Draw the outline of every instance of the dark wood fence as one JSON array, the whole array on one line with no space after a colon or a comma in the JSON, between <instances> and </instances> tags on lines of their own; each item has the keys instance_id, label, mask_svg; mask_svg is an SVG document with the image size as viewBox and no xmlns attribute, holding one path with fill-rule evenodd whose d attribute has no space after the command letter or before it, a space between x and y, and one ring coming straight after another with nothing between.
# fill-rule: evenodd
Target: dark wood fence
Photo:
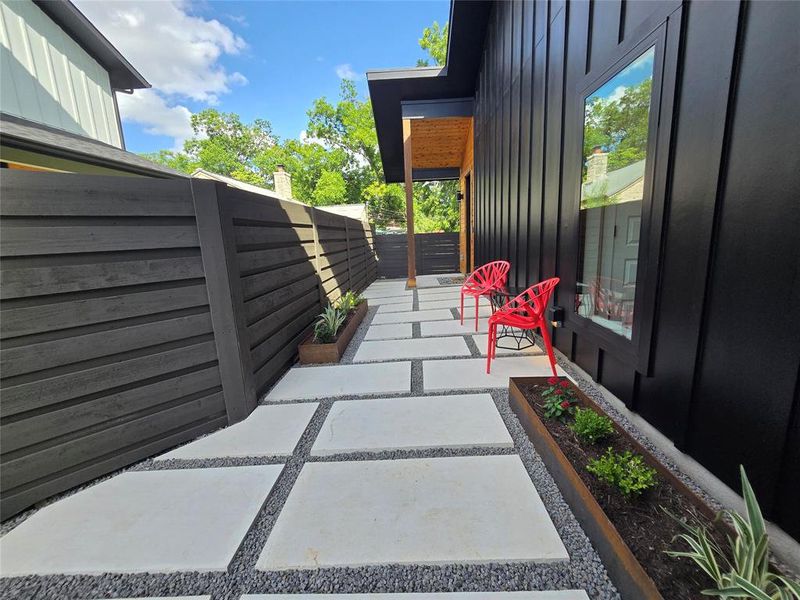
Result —
<instances>
[{"instance_id":1,"label":"dark wood fence","mask_svg":"<svg viewBox=\"0 0 800 600\"><path fill-rule=\"evenodd\" d=\"M426 233L415 235L416 271L418 275L455 273L459 271L459 233ZM380 234L375 236L375 249L378 259L378 276L391 278L407 277L407 238L405 234Z\"/></svg>"},{"instance_id":2,"label":"dark wood fence","mask_svg":"<svg viewBox=\"0 0 800 600\"><path fill-rule=\"evenodd\" d=\"M213 182L32 173L4 171L0 183L2 230L0 238L0 472L3 519L44 498L243 418L255 407L258 394L293 360L297 344L323 303L350 288L363 289L377 274L370 233L361 223L292 203L239 191Z\"/></svg>"}]
</instances>

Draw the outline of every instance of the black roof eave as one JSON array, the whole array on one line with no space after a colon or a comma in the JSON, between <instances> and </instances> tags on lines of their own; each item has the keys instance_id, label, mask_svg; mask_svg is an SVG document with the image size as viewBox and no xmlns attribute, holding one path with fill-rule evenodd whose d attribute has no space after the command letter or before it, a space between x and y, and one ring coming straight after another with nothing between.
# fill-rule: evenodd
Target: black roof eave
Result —
<instances>
[{"instance_id":1,"label":"black roof eave","mask_svg":"<svg viewBox=\"0 0 800 600\"><path fill-rule=\"evenodd\" d=\"M366 73L386 183L403 182L402 103L411 101L474 98L475 82L481 59L488 17L492 2L486 1L452 0L450 11L450 35L448 41L447 62L445 66L373 70Z\"/></svg>"},{"instance_id":2,"label":"black roof eave","mask_svg":"<svg viewBox=\"0 0 800 600\"><path fill-rule=\"evenodd\" d=\"M58 25L89 54L102 65L109 74L112 89L119 90L127 90L147 88L151 87L147 81L103 35L69 0L33 0L38 7L54 22Z\"/></svg>"}]
</instances>

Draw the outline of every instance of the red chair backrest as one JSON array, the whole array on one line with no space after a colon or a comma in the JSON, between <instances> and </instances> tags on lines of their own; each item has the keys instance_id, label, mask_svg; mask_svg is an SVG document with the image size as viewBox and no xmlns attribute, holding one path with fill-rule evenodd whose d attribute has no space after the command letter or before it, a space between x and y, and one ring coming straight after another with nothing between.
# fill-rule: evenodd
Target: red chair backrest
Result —
<instances>
[{"instance_id":1,"label":"red chair backrest","mask_svg":"<svg viewBox=\"0 0 800 600\"><path fill-rule=\"evenodd\" d=\"M510 263L507 261L500 260L488 263L476 268L464 283L464 287L483 288L481 289L491 290L504 289L506 282L508 273L510 269Z\"/></svg>"},{"instance_id":2,"label":"red chair backrest","mask_svg":"<svg viewBox=\"0 0 800 600\"><path fill-rule=\"evenodd\" d=\"M557 276L533 285L511 300L500 310L507 313L513 313L516 317L521 318L533 324L543 318L547 306L553 291L560 280Z\"/></svg>"}]
</instances>

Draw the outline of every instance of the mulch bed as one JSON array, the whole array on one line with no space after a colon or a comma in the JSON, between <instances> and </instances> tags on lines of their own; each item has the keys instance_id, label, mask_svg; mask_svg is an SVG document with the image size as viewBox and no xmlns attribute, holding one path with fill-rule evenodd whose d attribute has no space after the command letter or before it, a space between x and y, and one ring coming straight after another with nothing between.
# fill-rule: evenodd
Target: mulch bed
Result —
<instances>
[{"instance_id":1,"label":"mulch bed","mask_svg":"<svg viewBox=\"0 0 800 600\"><path fill-rule=\"evenodd\" d=\"M713 581L690 560L672 558L665 554L665 550L677 549L672 539L684 531L661 507L678 516L693 515L692 520L712 527L708 519L701 515L686 497L661 478L655 487L645 492L638 498L628 500L614 487L600 480L585 469L589 461L600 457L610 447L619 454L627 450L637 454L637 449L620 435L614 435L591 445L581 442L568 426L569 418L566 423L544 417L541 394L547 387L534 384L519 384L520 389L549 432L642 566L654 582L665 599L674 600L709 598L700 594L701 590L713 587ZM714 538L725 548L724 537L715 531Z\"/></svg>"}]
</instances>

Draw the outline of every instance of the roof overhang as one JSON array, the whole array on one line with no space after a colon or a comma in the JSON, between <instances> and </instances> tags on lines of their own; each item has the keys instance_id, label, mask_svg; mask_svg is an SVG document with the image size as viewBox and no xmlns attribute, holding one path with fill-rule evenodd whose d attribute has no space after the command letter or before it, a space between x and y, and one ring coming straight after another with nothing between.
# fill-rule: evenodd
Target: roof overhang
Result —
<instances>
[{"instance_id":1,"label":"roof overhang","mask_svg":"<svg viewBox=\"0 0 800 600\"><path fill-rule=\"evenodd\" d=\"M88 164L137 175L153 177L184 178L188 175L151 161L138 155L98 141L6 114L0 112L0 143L5 146L81 163Z\"/></svg>"},{"instance_id":2,"label":"roof overhang","mask_svg":"<svg viewBox=\"0 0 800 600\"><path fill-rule=\"evenodd\" d=\"M103 35L69 0L33 0L36 5L54 22L60 27L72 38L109 73L111 88L117 90L129 90L152 87L146 80Z\"/></svg>"},{"instance_id":3,"label":"roof overhang","mask_svg":"<svg viewBox=\"0 0 800 600\"><path fill-rule=\"evenodd\" d=\"M491 1L452 0L450 12L447 61L446 66L375 70L366 73L386 183L402 182L404 176L402 119L407 118L443 118L471 116L476 78L480 64ZM461 114L436 114L437 110L441 112L460 112Z\"/></svg>"}]
</instances>

